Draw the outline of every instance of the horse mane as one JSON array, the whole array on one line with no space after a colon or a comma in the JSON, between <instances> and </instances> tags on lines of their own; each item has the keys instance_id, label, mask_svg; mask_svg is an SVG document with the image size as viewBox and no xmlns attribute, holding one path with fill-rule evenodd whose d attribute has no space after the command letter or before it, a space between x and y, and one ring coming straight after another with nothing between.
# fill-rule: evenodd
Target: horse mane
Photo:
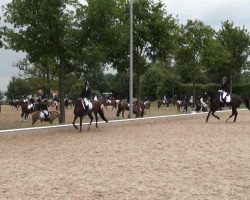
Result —
<instances>
[{"instance_id":1,"label":"horse mane","mask_svg":"<svg viewBox=\"0 0 250 200\"><path fill-rule=\"evenodd\" d=\"M206 91L206 92L209 96L214 97L217 95L218 95L218 91L210 90Z\"/></svg>"}]
</instances>

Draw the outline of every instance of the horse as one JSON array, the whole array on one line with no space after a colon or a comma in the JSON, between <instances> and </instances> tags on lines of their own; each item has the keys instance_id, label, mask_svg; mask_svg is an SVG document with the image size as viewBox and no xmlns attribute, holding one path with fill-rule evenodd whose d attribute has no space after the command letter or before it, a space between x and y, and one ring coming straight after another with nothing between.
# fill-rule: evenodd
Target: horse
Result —
<instances>
[{"instance_id":1,"label":"horse","mask_svg":"<svg viewBox=\"0 0 250 200\"><path fill-rule=\"evenodd\" d=\"M48 118L44 119L46 118L41 117L41 111L36 111L32 113L32 127L39 118L41 122L50 122L51 125L55 119L56 119L57 117L59 122L60 113L56 111L49 111L49 115Z\"/></svg>"},{"instance_id":2,"label":"horse","mask_svg":"<svg viewBox=\"0 0 250 200\"><path fill-rule=\"evenodd\" d=\"M146 100L147 101L142 101L142 103L144 106L145 110L144 114L146 114L147 113L147 109L150 115L150 110L151 102Z\"/></svg>"},{"instance_id":3,"label":"horse","mask_svg":"<svg viewBox=\"0 0 250 200\"><path fill-rule=\"evenodd\" d=\"M215 112L226 105L231 107L232 113L226 120L226 122L232 117L234 116L234 120L232 121L236 122L237 116L238 114L237 109L241 104L242 100L243 101L247 109L250 110L249 101L250 100L245 97L242 97L234 94L230 94L231 98L230 102L221 102L220 97L220 93L217 91L205 91L203 96L203 100L210 99L210 108L208 114L206 118L206 121L207 123L210 115L211 114L216 118L219 120L221 119L216 115L215 116Z\"/></svg>"},{"instance_id":4,"label":"horse","mask_svg":"<svg viewBox=\"0 0 250 200\"><path fill-rule=\"evenodd\" d=\"M29 106L28 102L26 102L21 105L21 110L22 114L21 112L21 117L24 117L25 121L31 113L35 111L33 107L31 108L29 108Z\"/></svg>"},{"instance_id":5,"label":"horse","mask_svg":"<svg viewBox=\"0 0 250 200\"><path fill-rule=\"evenodd\" d=\"M108 121L104 115L103 108L102 104L99 101L95 100L90 100L91 104L92 104L92 108L89 108L86 112L83 106L82 101L81 99L77 99L75 102L74 115L73 123L72 123L75 128L78 129L78 128L75 124L76 121L79 116L80 120L80 133L82 129L82 120L84 116L88 115L90 119L89 128L90 130L90 126L93 120L92 112L93 113L94 113L96 121L96 128L98 128L98 115L96 114L99 114L102 119L107 123Z\"/></svg>"},{"instance_id":6,"label":"horse","mask_svg":"<svg viewBox=\"0 0 250 200\"><path fill-rule=\"evenodd\" d=\"M181 113L180 108L183 107L183 109L182 113L185 113L183 112L187 113L188 107L192 105L191 104L189 101L185 100L177 100L176 105L177 109L177 113Z\"/></svg>"},{"instance_id":7,"label":"horse","mask_svg":"<svg viewBox=\"0 0 250 200\"><path fill-rule=\"evenodd\" d=\"M113 98L108 99L106 98L102 98L104 99L100 99L100 101L104 106L106 109L107 110L108 110L108 106L112 106L112 110L117 108L117 101Z\"/></svg>"},{"instance_id":8,"label":"horse","mask_svg":"<svg viewBox=\"0 0 250 200\"><path fill-rule=\"evenodd\" d=\"M172 102L175 107L176 101L174 99L170 98L166 100L158 100L158 109L162 108L161 107L161 105L166 105L167 107L167 109Z\"/></svg>"},{"instance_id":9,"label":"horse","mask_svg":"<svg viewBox=\"0 0 250 200\"><path fill-rule=\"evenodd\" d=\"M21 100L15 99L11 99L9 102L9 104L13 110L15 107L18 111L18 108L22 105L23 101Z\"/></svg>"},{"instance_id":10,"label":"horse","mask_svg":"<svg viewBox=\"0 0 250 200\"><path fill-rule=\"evenodd\" d=\"M140 102L141 103L134 102L133 109L133 114L135 114L137 118L138 117L143 117L144 113L144 109L145 109L144 105ZM116 115L118 118L120 114L122 111L122 115L124 119L124 114L125 110L129 111L129 104L127 102L123 101L122 101L118 103L117 113Z\"/></svg>"},{"instance_id":11,"label":"horse","mask_svg":"<svg viewBox=\"0 0 250 200\"><path fill-rule=\"evenodd\" d=\"M158 100L158 109L160 109L162 104L165 105L166 105L167 109L169 106L169 101L167 100Z\"/></svg>"}]
</instances>

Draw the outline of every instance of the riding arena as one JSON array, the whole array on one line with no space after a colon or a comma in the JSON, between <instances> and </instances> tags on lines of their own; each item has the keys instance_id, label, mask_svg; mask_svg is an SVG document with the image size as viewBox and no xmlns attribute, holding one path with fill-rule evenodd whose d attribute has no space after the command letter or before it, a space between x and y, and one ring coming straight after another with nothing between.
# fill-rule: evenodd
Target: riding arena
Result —
<instances>
[{"instance_id":1,"label":"riding arena","mask_svg":"<svg viewBox=\"0 0 250 200\"><path fill-rule=\"evenodd\" d=\"M246 200L250 198L250 159L249 155L250 149L250 112L243 107L238 110L238 117L235 123L232 119L225 123L232 110L225 109L217 113L221 120L212 117L206 122L207 112L200 112L193 115L189 107L187 113L183 114L177 113L176 106L163 107L159 110L157 104L151 104L150 111L141 118L128 119L128 110L124 114L124 118L116 115L117 110L110 107L104 109L104 115L110 121L106 123L100 119L98 128L93 124L89 127L89 116L83 116L82 132L74 128L72 124L74 117L74 108L66 108L66 124L60 126L56 118L52 124L38 121L31 127L32 119L31 114L26 120L20 117L21 111L2 104L0 116L0 153L1 161L0 166L1 170L0 177L0 199L120 199L158 199L209 199L214 200L239 199Z\"/></svg>"}]
</instances>

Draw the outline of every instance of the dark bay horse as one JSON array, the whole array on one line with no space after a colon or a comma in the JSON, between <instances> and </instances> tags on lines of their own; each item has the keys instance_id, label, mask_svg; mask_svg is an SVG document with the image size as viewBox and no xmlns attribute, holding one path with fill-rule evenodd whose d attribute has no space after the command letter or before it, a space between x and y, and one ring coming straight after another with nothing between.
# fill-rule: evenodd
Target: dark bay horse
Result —
<instances>
[{"instance_id":1,"label":"dark bay horse","mask_svg":"<svg viewBox=\"0 0 250 200\"><path fill-rule=\"evenodd\" d=\"M85 109L83 107L82 101L81 99L77 99L75 102L74 114L73 125L77 130L78 128L75 124L76 121L79 116L80 120L80 133L82 129L82 120L84 116L88 115L90 119L89 127L89 129L91 124L93 120L92 112L93 113L94 113L96 121L96 128L98 128L98 113L102 119L106 122L108 122L109 121L105 118L102 105L99 101L94 100L90 100L90 101L92 104L92 109L88 109L86 113Z\"/></svg>"},{"instance_id":2,"label":"dark bay horse","mask_svg":"<svg viewBox=\"0 0 250 200\"><path fill-rule=\"evenodd\" d=\"M151 102L147 100L144 101L142 101L142 103L144 106L144 110L145 110L144 114L146 114L148 110L149 114L150 114L150 112Z\"/></svg>"},{"instance_id":3,"label":"dark bay horse","mask_svg":"<svg viewBox=\"0 0 250 200\"><path fill-rule=\"evenodd\" d=\"M249 101L247 98L243 97L233 94L231 94L231 101L227 103L221 102L220 99L220 93L217 91L206 91L205 93L204 91L203 99L206 100L209 98L210 100L210 107L206 120L207 123L210 115L211 114L216 118L219 120L220 119L216 114L215 116L215 112L226 105L226 106L230 106L232 110L232 114L225 120L227 121L232 117L234 116L234 121L235 123L238 114L237 109L241 104L242 100L243 101L247 109L250 110Z\"/></svg>"},{"instance_id":4,"label":"dark bay horse","mask_svg":"<svg viewBox=\"0 0 250 200\"><path fill-rule=\"evenodd\" d=\"M28 102L26 102L22 104L21 107L21 117L24 117L25 121L28 117L29 115L30 114L34 112L34 108L28 108L29 104L28 106Z\"/></svg>"},{"instance_id":5,"label":"dark bay horse","mask_svg":"<svg viewBox=\"0 0 250 200\"><path fill-rule=\"evenodd\" d=\"M184 113L187 113L189 105L190 106L191 106L191 102L187 101L189 100L183 99L185 100L177 100L176 105L177 109L177 113L182 113L186 112ZM182 112L181 111L181 107L183 107L183 108Z\"/></svg>"},{"instance_id":6,"label":"dark bay horse","mask_svg":"<svg viewBox=\"0 0 250 200\"><path fill-rule=\"evenodd\" d=\"M112 110L117 108L117 101L113 98L108 99L106 98L101 98L99 101L103 104L106 109L108 110L108 106L112 106Z\"/></svg>"},{"instance_id":7,"label":"dark bay horse","mask_svg":"<svg viewBox=\"0 0 250 200\"><path fill-rule=\"evenodd\" d=\"M176 102L177 101L171 98L169 98L166 100L165 101L160 99L159 101L158 99L158 109L162 108L161 107L161 105L166 105L167 107L168 108L171 103L175 106Z\"/></svg>"},{"instance_id":8,"label":"dark bay horse","mask_svg":"<svg viewBox=\"0 0 250 200\"><path fill-rule=\"evenodd\" d=\"M27 119L29 115L36 111L41 111L42 108L45 103L48 107L49 106L47 101L43 101L35 103L33 108L29 108L29 106L28 102L24 102L21 106L21 117L24 117L25 121Z\"/></svg>"}]
</instances>

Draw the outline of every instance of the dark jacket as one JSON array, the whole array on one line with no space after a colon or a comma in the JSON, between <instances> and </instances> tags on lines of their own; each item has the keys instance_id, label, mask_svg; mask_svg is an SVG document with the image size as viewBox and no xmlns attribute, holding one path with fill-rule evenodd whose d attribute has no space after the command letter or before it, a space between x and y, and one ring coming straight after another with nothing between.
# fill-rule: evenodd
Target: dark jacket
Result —
<instances>
[{"instance_id":1,"label":"dark jacket","mask_svg":"<svg viewBox=\"0 0 250 200\"><path fill-rule=\"evenodd\" d=\"M224 82L222 80L221 87L220 89L226 92L229 92L229 84L228 80Z\"/></svg>"},{"instance_id":2,"label":"dark jacket","mask_svg":"<svg viewBox=\"0 0 250 200\"><path fill-rule=\"evenodd\" d=\"M91 90L89 86L88 87L86 86L82 89L81 94L81 98L85 98L90 99L91 97Z\"/></svg>"},{"instance_id":3,"label":"dark jacket","mask_svg":"<svg viewBox=\"0 0 250 200\"><path fill-rule=\"evenodd\" d=\"M46 103L42 103L42 110L47 110L48 112L48 107Z\"/></svg>"}]
</instances>

